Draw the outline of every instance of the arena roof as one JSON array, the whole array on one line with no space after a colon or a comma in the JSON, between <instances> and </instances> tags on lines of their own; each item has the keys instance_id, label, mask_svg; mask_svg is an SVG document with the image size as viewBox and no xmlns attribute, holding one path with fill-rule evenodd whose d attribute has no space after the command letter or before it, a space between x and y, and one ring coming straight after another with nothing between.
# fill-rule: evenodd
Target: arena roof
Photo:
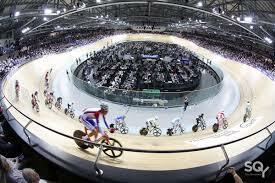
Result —
<instances>
[{"instance_id":1,"label":"arena roof","mask_svg":"<svg viewBox=\"0 0 275 183\"><path fill-rule=\"evenodd\" d=\"M275 30L275 0L170 0L156 1L152 0L144 1L122 0L24 0L1 0L0 5L0 10L1 14L0 21L0 30L3 32L8 32L12 30L19 35L32 34L36 33L74 29L102 27L115 28L119 29L124 28L129 28L133 26L148 26L152 28L157 27L164 27L168 30L173 31L200 31L246 38L267 43L274 42Z\"/></svg>"}]
</instances>

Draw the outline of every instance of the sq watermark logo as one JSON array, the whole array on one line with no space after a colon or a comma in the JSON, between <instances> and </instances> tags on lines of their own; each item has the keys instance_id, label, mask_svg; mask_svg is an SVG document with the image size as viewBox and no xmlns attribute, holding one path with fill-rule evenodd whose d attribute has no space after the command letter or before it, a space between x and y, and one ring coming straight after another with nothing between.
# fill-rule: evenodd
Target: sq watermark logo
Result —
<instances>
[{"instance_id":1,"label":"sq watermark logo","mask_svg":"<svg viewBox=\"0 0 275 183\"><path fill-rule=\"evenodd\" d=\"M254 175L260 175L263 179L267 177L266 176L267 171L271 168L267 166L267 167L264 166L262 162L258 161L253 162L249 161L248 161L246 162L245 163L245 167L244 171L248 173L254 172L257 174L251 174Z\"/></svg>"}]
</instances>

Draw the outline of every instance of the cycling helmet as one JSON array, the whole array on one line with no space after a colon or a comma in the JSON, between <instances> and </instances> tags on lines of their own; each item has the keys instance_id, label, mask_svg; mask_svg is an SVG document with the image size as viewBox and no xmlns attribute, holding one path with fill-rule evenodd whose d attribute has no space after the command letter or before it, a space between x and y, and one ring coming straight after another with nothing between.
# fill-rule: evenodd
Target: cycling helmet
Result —
<instances>
[{"instance_id":1,"label":"cycling helmet","mask_svg":"<svg viewBox=\"0 0 275 183\"><path fill-rule=\"evenodd\" d=\"M100 105L100 108L104 111L108 111L108 105L103 103Z\"/></svg>"}]
</instances>

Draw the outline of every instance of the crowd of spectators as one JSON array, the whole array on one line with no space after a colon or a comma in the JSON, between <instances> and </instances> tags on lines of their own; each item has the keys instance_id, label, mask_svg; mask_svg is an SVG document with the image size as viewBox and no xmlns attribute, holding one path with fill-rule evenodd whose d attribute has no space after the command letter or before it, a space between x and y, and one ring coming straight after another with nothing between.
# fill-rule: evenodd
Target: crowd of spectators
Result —
<instances>
[{"instance_id":1,"label":"crowd of spectators","mask_svg":"<svg viewBox=\"0 0 275 183\"><path fill-rule=\"evenodd\" d=\"M6 40L1 43L3 44L0 44L0 56L3 56L1 55L7 54L13 51L15 47L15 43L13 41L9 40Z\"/></svg>"},{"instance_id":2,"label":"crowd of spectators","mask_svg":"<svg viewBox=\"0 0 275 183\"><path fill-rule=\"evenodd\" d=\"M114 45L104 49L88 59L87 61L80 66L83 67L80 77L90 83L94 83L98 86L102 86L111 88L131 90L156 89L169 91L174 90L190 90L196 88L199 83L201 74L200 72L199 61L195 59L191 59L191 53L182 47L175 44L135 41L137 42L127 42Z\"/></svg>"},{"instance_id":3,"label":"crowd of spectators","mask_svg":"<svg viewBox=\"0 0 275 183\"><path fill-rule=\"evenodd\" d=\"M228 58L241 63L248 65L257 69L269 77L270 79L275 80L275 63L271 58L263 56L252 51L250 51L246 49L241 49L239 48L243 46L241 45L232 45L232 43L222 42L213 40L206 37L197 37L190 35L185 35L184 37L195 43L199 46L203 47L217 53L218 54L226 58Z\"/></svg>"},{"instance_id":4,"label":"crowd of spectators","mask_svg":"<svg viewBox=\"0 0 275 183\"><path fill-rule=\"evenodd\" d=\"M106 31L94 32L88 32L81 34L68 34L57 36L59 35L49 35L49 37L45 36L41 37L37 37L33 39L24 38L21 42L17 49L13 51L13 54L9 54L8 58L2 58L0 65L0 76L2 76L13 68L20 63L28 61L33 59L38 58L44 55L55 53L60 53L65 51L71 48L79 46L88 44L104 37L105 36L112 35L114 31L110 31L104 30Z\"/></svg>"}]
</instances>

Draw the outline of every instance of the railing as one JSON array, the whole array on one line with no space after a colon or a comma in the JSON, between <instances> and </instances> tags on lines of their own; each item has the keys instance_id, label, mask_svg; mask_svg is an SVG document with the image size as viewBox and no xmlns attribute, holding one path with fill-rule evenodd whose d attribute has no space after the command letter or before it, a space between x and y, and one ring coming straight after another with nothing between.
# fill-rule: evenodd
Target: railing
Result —
<instances>
[{"instance_id":1,"label":"railing","mask_svg":"<svg viewBox=\"0 0 275 183\"><path fill-rule=\"evenodd\" d=\"M23 128L23 131L26 136L28 140L28 142L31 146L38 145L36 144L32 144L31 142L31 138L28 134L28 133L32 133L26 129L32 124L33 123L34 123L47 130L63 137L73 140L81 141L81 142L85 143L99 147L99 149L94 165L96 172L99 176L103 174L103 170L99 169L97 163L99 159L99 157L103 149L104 148L108 148L114 150L120 151L124 151L140 153L181 153L201 151L216 148L221 148L222 151L224 155L226 162L218 172L217 177L223 172L228 164L229 164L230 160L228 156L226 151L225 146L231 144L244 140L266 130L269 134L269 136L263 139L263 141L267 139L269 137L270 138L266 143L264 150L267 148L269 143L272 138L272 133L268 128L275 123L275 121L261 129L255 132L241 138L227 142L205 147L197 148L184 149L170 150L163 150L143 149L139 149L123 147L114 147L109 145L97 143L80 139L63 133L56 130L50 128L32 119L27 115L21 111L15 106L12 103L5 95L3 91L2 93L1 91L1 95L2 95L0 100L1 104L3 104L5 108L4 112L6 117L7 117L8 115L9 121L14 120L14 118L10 119L10 116L8 112L11 108L15 109L18 113L28 119L30 121L24 126L23 126L19 123ZM2 92L3 90L4 84L5 81L7 76L5 76L4 81L1 85L1 86ZM3 101L4 99L8 105L7 107Z\"/></svg>"},{"instance_id":2,"label":"railing","mask_svg":"<svg viewBox=\"0 0 275 183\"><path fill-rule=\"evenodd\" d=\"M191 105L197 104L204 101L217 95L221 89L223 84L223 80L224 76L222 71L216 66L211 66L211 68L217 73L220 78L220 82L217 84L208 88L198 90L178 92L153 92L149 93L142 91L136 91L130 90L120 89L98 86L94 83L89 83L75 76L75 70L79 64L74 63L71 67L71 78L73 82L76 87L81 89L87 93L93 96L101 99L110 101L121 104L125 104L133 106L162 107L173 107L182 106L184 102L184 97L187 96L190 104Z\"/></svg>"}]
</instances>

